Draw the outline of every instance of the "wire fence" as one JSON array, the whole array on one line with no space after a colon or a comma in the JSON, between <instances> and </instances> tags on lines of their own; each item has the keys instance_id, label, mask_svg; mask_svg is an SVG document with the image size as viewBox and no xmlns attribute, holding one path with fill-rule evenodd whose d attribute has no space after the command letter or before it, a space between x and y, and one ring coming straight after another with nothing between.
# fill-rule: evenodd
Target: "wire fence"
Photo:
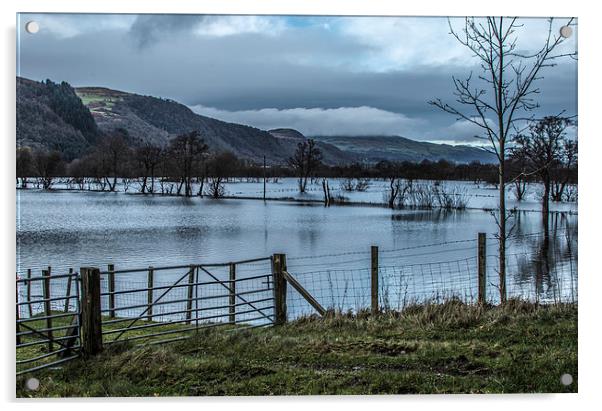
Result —
<instances>
[{"instance_id":1,"label":"wire fence","mask_svg":"<svg viewBox=\"0 0 602 411\"><path fill-rule=\"evenodd\" d=\"M429 303L439 303L452 299L458 299L468 304L478 303L479 289L478 276L479 272L477 238L390 249L378 250L378 301L381 310L402 310L411 305ZM514 250L506 255L506 297L546 304L578 301L577 233L561 231L552 236L541 233L520 234L523 243L526 236L531 242L520 250ZM288 270L326 309L345 312L358 312L371 307L372 268L369 249L365 251L340 254L324 254L311 259L307 256L289 258ZM485 257L485 301L491 304L499 304L500 300L497 237L487 237L488 248ZM313 307L295 290L289 289L287 293L288 318L295 318L316 313ZM510 238L509 242L518 239L517 235Z\"/></svg>"}]
</instances>

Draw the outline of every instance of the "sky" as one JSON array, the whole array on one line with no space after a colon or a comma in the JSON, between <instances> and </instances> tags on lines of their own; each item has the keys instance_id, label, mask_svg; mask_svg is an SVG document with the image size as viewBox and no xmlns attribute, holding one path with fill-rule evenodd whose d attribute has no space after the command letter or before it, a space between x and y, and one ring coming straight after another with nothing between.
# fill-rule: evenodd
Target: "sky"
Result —
<instances>
[{"instance_id":1,"label":"sky","mask_svg":"<svg viewBox=\"0 0 602 411\"><path fill-rule=\"evenodd\" d=\"M473 71L475 78L480 72L478 60L450 34L450 25L459 31L464 20L432 17L241 16L191 15L33 14L21 14L18 20L18 75L36 80L66 81L75 86L100 86L141 94L173 99L188 106L197 113L226 121L250 125L261 129L294 128L307 135L399 135L417 140L458 144L483 144L476 136L480 131L467 120L459 120L427 103L437 98L454 103L452 76L464 79ZM565 57L554 67L544 67L536 98L540 106L534 114L540 116L561 113L577 115L577 60ZM522 26L516 30L517 49L527 54L541 47L548 33L547 19L520 19ZM577 47L576 25L573 35L561 45L561 51L575 51ZM35 35L25 32L25 23L34 20L41 28ZM556 19L552 28L554 35L567 20Z\"/></svg>"}]
</instances>

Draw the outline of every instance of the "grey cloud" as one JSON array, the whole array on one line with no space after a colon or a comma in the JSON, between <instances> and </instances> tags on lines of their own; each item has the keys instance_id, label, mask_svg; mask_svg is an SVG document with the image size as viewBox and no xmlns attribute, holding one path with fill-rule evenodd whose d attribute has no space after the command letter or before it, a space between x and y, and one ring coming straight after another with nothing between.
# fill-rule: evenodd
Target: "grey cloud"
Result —
<instances>
[{"instance_id":1,"label":"grey cloud","mask_svg":"<svg viewBox=\"0 0 602 411\"><path fill-rule=\"evenodd\" d=\"M132 40L140 47L145 47L162 40L163 36L170 36L175 33L184 33L188 31L196 25L202 22L205 16L201 15L139 15L133 23L129 31Z\"/></svg>"},{"instance_id":2,"label":"grey cloud","mask_svg":"<svg viewBox=\"0 0 602 411\"><path fill-rule=\"evenodd\" d=\"M357 43L338 35L325 36L324 32L313 28L290 28L276 35L255 32L217 37L193 35L191 29L204 16L139 16L129 31L110 30L61 39L50 36L23 36L21 47L21 75L38 80L50 78L56 81L65 80L76 86L97 85L143 94L170 98L188 105L210 108L216 117L266 128L274 124L285 127L284 120L289 117L295 126L309 131L317 128L316 122L323 122L322 129L334 134L355 129L369 134L371 129L377 134L388 129L411 134L410 138L440 140L468 140L472 136L464 129L452 126L456 119L428 105L427 101L439 97L450 102L454 101L451 75L466 76L469 70L455 66L417 67L410 70L381 72L361 71L355 63L374 52L373 46ZM569 62L544 71L540 87L541 114L555 113L565 109L571 114L576 113L576 63ZM408 123L378 126L374 120L384 111L416 120L409 128ZM344 124L343 111L327 111L340 108L369 107L380 112L364 110L361 116L345 120L354 127ZM265 109L275 109L273 123L265 115ZM297 117L284 116L287 110L296 110ZM363 127L358 124L358 118L366 119Z\"/></svg>"}]
</instances>

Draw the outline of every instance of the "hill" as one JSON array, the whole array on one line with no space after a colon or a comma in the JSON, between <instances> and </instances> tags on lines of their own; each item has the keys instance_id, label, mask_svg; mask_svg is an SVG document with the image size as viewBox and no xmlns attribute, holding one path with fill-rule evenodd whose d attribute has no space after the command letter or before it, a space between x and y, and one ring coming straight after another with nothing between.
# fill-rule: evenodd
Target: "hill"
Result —
<instances>
[{"instance_id":1,"label":"hill","mask_svg":"<svg viewBox=\"0 0 602 411\"><path fill-rule=\"evenodd\" d=\"M341 150L355 155L363 161L370 162L377 162L382 160L419 162L426 159L432 161L444 159L458 163L467 163L478 160L482 163L492 163L496 161L494 155L479 148L461 145L452 145L421 142L398 136L314 136L315 140L332 145Z\"/></svg>"},{"instance_id":2,"label":"hill","mask_svg":"<svg viewBox=\"0 0 602 411\"><path fill-rule=\"evenodd\" d=\"M17 146L42 147L48 149L60 151L66 159L72 159L79 156L91 145L95 143L100 136L100 132L93 117L72 88L65 82L58 84L48 80L44 82L37 82L23 78L17 78L16 132Z\"/></svg>"},{"instance_id":3,"label":"hill","mask_svg":"<svg viewBox=\"0 0 602 411\"><path fill-rule=\"evenodd\" d=\"M132 145L148 141L163 145L176 135L195 130L199 131L212 151L218 152L229 151L242 158L258 161L265 155L268 163L283 163L294 152L297 142L277 133L272 133L249 126L226 122L194 113L191 109L184 105L168 99L140 95L96 87L81 87L74 90L91 112L101 130L108 132L118 128L127 129ZM350 160L350 156L324 142L321 146L325 154L324 159L329 164L345 163ZM293 130L302 139L306 138Z\"/></svg>"}]
</instances>

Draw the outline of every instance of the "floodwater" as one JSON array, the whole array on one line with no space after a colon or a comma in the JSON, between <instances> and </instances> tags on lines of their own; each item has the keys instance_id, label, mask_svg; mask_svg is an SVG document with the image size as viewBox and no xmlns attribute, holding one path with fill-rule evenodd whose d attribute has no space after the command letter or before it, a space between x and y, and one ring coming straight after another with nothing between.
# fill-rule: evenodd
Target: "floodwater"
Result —
<instances>
[{"instance_id":1,"label":"floodwater","mask_svg":"<svg viewBox=\"0 0 602 411\"><path fill-rule=\"evenodd\" d=\"M17 191L17 271L21 276L30 268L35 275L50 265L53 273L63 273L69 268L93 266L103 269L110 263L121 269L230 262L287 253L288 271L332 306L344 309L365 305L363 289L369 285L370 245L379 246L379 262L391 305L401 305L400 300L416 296L422 292L439 295L460 292L474 294L478 232L487 233L488 280L495 284L496 223L490 212L477 209L458 211L428 210L395 210L374 206L337 206L325 207L320 204L285 201L191 198L80 191L43 191L31 189ZM575 205L563 205L550 216L550 241L543 241L541 212L516 210L507 225L513 227L508 251L509 291L532 297L534 292L544 299L576 299L576 266L578 218ZM262 183L240 183L227 186L231 195L262 191ZM539 208L532 199L525 209ZM487 293L494 299L496 290L492 285ZM269 265L248 272L269 271ZM275 193L279 186L270 182L270 190ZM458 291L457 284L471 283ZM372 190L372 197L383 194ZM290 180L282 185L295 186ZM170 282L168 277L158 281Z\"/></svg>"}]
</instances>

